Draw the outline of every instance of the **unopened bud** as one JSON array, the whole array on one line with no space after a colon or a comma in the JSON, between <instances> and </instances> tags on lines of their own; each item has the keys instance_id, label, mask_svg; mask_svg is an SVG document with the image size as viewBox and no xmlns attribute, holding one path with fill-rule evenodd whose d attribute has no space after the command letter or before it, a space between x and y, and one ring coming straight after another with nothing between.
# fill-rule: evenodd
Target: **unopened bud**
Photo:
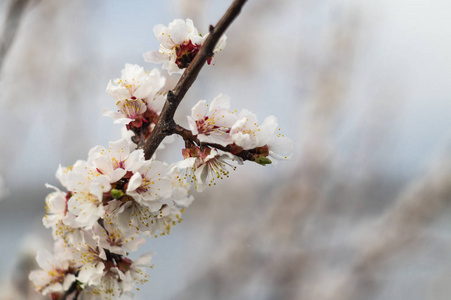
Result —
<instances>
[{"instance_id":1,"label":"unopened bud","mask_svg":"<svg viewBox=\"0 0 451 300\"><path fill-rule=\"evenodd\" d=\"M118 199L122 197L125 194L120 190L116 189L112 189L111 191L111 195L114 199Z\"/></svg>"},{"instance_id":2,"label":"unopened bud","mask_svg":"<svg viewBox=\"0 0 451 300\"><path fill-rule=\"evenodd\" d=\"M262 156L259 156L255 158L254 161L259 164L264 166L268 164L271 164L272 162L271 160L266 157Z\"/></svg>"}]
</instances>

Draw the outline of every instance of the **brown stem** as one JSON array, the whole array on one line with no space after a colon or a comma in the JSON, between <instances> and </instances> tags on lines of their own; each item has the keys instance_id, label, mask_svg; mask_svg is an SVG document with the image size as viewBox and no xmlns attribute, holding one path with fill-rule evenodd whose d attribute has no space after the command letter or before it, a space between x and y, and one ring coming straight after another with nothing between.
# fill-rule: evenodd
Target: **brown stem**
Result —
<instances>
[{"instance_id":1,"label":"brown stem","mask_svg":"<svg viewBox=\"0 0 451 300\"><path fill-rule=\"evenodd\" d=\"M145 158L150 159L156 150L158 146L166 136L172 134L175 126L173 118L177 108L188 90L196 79L200 71L207 60L212 57L214 48L219 40L230 25L239 14L242 8L247 0L234 0L226 12L215 27L210 26L210 34L205 40L198 53L183 74L174 89L168 92L167 99L161 112L159 121L144 146Z\"/></svg>"},{"instance_id":2,"label":"brown stem","mask_svg":"<svg viewBox=\"0 0 451 300\"><path fill-rule=\"evenodd\" d=\"M185 141L185 142L188 141L193 142L200 146L202 144L202 145L218 149L227 152L231 153L243 159L243 160L247 160L254 161L254 157L256 153L251 150L241 150L241 151L237 153L232 153L234 152L231 146L232 145L224 146L217 144L209 143L201 143L198 138L194 135L192 133L190 130L186 129L179 125L176 125L173 131L173 133L174 133L181 136Z\"/></svg>"}]
</instances>

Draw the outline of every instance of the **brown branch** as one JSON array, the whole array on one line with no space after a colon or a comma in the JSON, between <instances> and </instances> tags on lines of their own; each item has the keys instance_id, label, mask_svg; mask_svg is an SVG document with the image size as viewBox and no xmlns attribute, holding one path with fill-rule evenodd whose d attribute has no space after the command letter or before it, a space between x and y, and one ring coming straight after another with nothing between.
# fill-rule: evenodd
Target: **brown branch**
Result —
<instances>
[{"instance_id":1,"label":"brown branch","mask_svg":"<svg viewBox=\"0 0 451 300\"><path fill-rule=\"evenodd\" d=\"M209 143L201 143L195 134L194 136L190 130L186 129L179 125L175 125L175 127L173 131L173 133L179 135L186 141L194 142L195 143L200 146L201 145L210 147L218 149L223 151L228 152L243 159L244 162L246 160L255 161L254 158L257 153L255 151L249 150L242 150L238 153L234 153L234 152L231 145L225 146L225 147L221 145L217 144Z\"/></svg>"},{"instance_id":2,"label":"brown branch","mask_svg":"<svg viewBox=\"0 0 451 300\"><path fill-rule=\"evenodd\" d=\"M200 71L207 60L213 56L213 51L215 46L226 30L238 15L247 0L234 0L234 1L215 27L210 26L210 34L205 40L198 53L183 74L174 89L168 92L167 99L161 112L159 121L146 142L144 146L145 158L150 159L156 150L158 146L166 136L171 135L176 126L173 118L177 108L188 90L196 79Z\"/></svg>"}]
</instances>

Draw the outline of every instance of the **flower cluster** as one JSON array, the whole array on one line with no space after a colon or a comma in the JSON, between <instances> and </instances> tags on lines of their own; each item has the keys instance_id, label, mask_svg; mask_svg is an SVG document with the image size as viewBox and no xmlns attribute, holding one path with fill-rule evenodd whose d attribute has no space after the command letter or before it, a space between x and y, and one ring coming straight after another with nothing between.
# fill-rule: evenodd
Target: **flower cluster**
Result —
<instances>
[{"instance_id":1,"label":"flower cluster","mask_svg":"<svg viewBox=\"0 0 451 300\"><path fill-rule=\"evenodd\" d=\"M44 294L67 292L73 284L89 295L101 294L111 296L132 292L134 282L146 282L147 273L141 269L150 264L150 256L146 255L134 261L124 255L128 252L136 251L145 241L145 237L168 234L172 226L181 221L181 215L187 203L191 203L193 198L189 194L189 186L183 182L173 180L174 175L169 173L169 167L160 161L152 160L145 160L143 150L132 150L136 147L125 139L109 143L109 149L98 145L90 150L87 161L78 160L72 167L58 169L57 178L68 191L63 191L51 186L55 190L46 199L46 214L42 221L47 228L51 228L57 245L54 256L47 253L38 255L38 262L43 269L32 273L29 278L35 283L37 290Z\"/></svg>"},{"instance_id":2,"label":"flower cluster","mask_svg":"<svg viewBox=\"0 0 451 300\"><path fill-rule=\"evenodd\" d=\"M33 271L29 276L35 285L37 291L54 299L82 296L86 298L116 298L124 294L132 295L136 284L146 282L148 277L146 270L150 266L151 256L147 253L133 260L129 255L145 243L146 239L169 234L173 226L182 221L181 215L194 199L190 192L191 184L200 192L209 186L216 184L215 180L229 177L229 170L235 170L237 164L242 164L247 160L263 165L272 163L271 159L287 159L291 150L291 141L280 134L276 118L270 115L259 125L256 115L246 110L231 112L229 97L220 94L209 105L203 99L194 106L188 119L188 130L176 124L174 120L164 120L174 125L165 131L181 136L185 142L182 160L171 164L159 161L153 153L147 156L142 148L157 130L167 103L164 87L166 79L156 68L148 72L138 65L126 64L121 77L108 83L106 91L115 101L116 111L105 110L104 115L112 117L115 123L124 125L127 131L123 139L109 143L109 147L97 146L91 149L86 160L80 160L70 167L60 167L56 175L64 190L48 185L54 191L46 197L46 213L43 219L44 226L51 229L55 242L54 253L43 251L38 253L37 260L41 270ZM177 72L188 66L201 47L206 37L199 35L191 20L174 20L168 27L159 24L154 30L161 44L159 52L149 52L146 56L153 61L165 61L164 67L170 72ZM226 38L222 36L215 51L224 48Z\"/></svg>"},{"instance_id":3,"label":"flower cluster","mask_svg":"<svg viewBox=\"0 0 451 300\"><path fill-rule=\"evenodd\" d=\"M278 128L277 119L273 116L267 117L260 126L256 115L244 109L238 114L234 111L230 111L230 100L227 96L220 94L208 105L205 100L201 100L192 108L191 117L187 117L190 129L197 137L201 143L216 144L230 148L232 154L238 154L245 150L251 150L254 155L253 160L258 162L265 160L267 164L272 162L266 159L268 155L278 159L288 159L292 148L291 140L278 133L277 126Z\"/></svg>"}]
</instances>

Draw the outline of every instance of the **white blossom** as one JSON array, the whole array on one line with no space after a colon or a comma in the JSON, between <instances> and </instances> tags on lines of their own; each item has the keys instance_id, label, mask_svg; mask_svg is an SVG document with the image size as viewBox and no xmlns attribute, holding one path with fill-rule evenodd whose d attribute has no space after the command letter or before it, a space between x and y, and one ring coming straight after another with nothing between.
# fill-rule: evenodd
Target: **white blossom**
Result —
<instances>
[{"instance_id":1,"label":"white blossom","mask_svg":"<svg viewBox=\"0 0 451 300\"><path fill-rule=\"evenodd\" d=\"M232 126L230 134L234 143L239 146L246 150L253 149L257 147L261 147L267 145L272 136L277 128L277 119L273 116L267 117L264 121L262 125L259 125L256 115L246 110L242 110L238 116L239 120Z\"/></svg>"},{"instance_id":2,"label":"white blossom","mask_svg":"<svg viewBox=\"0 0 451 300\"><path fill-rule=\"evenodd\" d=\"M106 110L103 111L103 116L109 117L113 119L115 124L119 124L128 125L133 121L134 125L140 124L136 127L140 127L144 121L143 115L147 109L146 103L142 99L137 99L133 100L125 99L116 103L118 111L114 111Z\"/></svg>"},{"instance_id":3,"label":"white blossom","mask_svg":"<svg viewBox=\"0 0 451 300\"><path fill-rule=\"evenodd\" d=\"M128 271L126 271L125 276L126 280L123 281L130 283L133 282L136 284L143 284L148 281L149 275L146 270L148 268L152 268L153 266L152 264L151 266L152 253L144 253L137 259L132 262L130 266Z\"/></svg>"},{"instance_id":4,"label":"white blossom","mask_svg":"<svg viewBox=\"0 0 451 300\"><path fill-rule=\"evenodd\" d=\"M106 176L98 176L95 181L91 181L88 186L89 190L74 192L68 202L68 211L76 216L75 221L78 227L85 227L89 229L96 223L99 218L103 218L105 214L105 209L103 205L103 193L107 192L112 188Z\"/></svg>"},{"instance_id":5,"label":"white blossom","mask_svg":"<svg viewBox=\"0 0 451 300\"><path fill-rule=\"evenodd\" d=\"M195 198L190 194L190 183L185 179L181 177L179 172L175 169L172 169L170 176L172 187L172 193L171 198L176 205L176 206L184 208L189 207Z\"/></svg>"},{"instance_id":6,"label":"white blossom","mask_svg":"<svg viewBox=\"0 0 451 300\"><path fill-rule=\"evenodd\" d=\"M46 187L54 189L54 191L47 196L45 201L46 205L46 213L43 219L43 223L46 228L50 228L50 227L54 226L65 219L66 219L67 209L67 197L68 195L57 188L53 186L46 184Z\"/></svg>"},{"instance_id":7,"label":"white blossom","mask_svg":"<svg viewBox=\"0 0 451 300\"><path fill-rule=\"evenodd\" d=\"M184 211L184 208L179 208L174 205L169 205L165 204L160 210L159 212L152 212L152 221L149 230L145 232L147 236L158 238L158 234L162 236L170 234L172 227L182 222L181 216Z\"/></svg>"},{"instance_id":8,"label":"white blossom","mask_svg":"<svg viewBox=\"0 0 451 300\"><path fill-rule=\"evenodd\" d=\"M166 80L160 73L158 69L154 69L149 72L146 72L143 67L138 65L126 64L122 72L121 78L119 78L109 82L106 91L113 99L117 101L141 99L145 101L146 99L153 98L164 85Z\"/></svg>"},{"instance_id":9,"label":"white blossom","mask_svg":"<svg viewBox=\"0 0 451 300\"><path fill-rule=\"evenodd\" d=\"M148 72L138 65L126 64L121 77L109 82L106 91L116 102L117 111L103 110L103 115L110 117L114 120L114 123L129 125L139 128L145 123L151 122L155 121L155 115L161 111L162 103L165 99L161 90L165 84L166 80L156 68Z\"/></svg>"},{"instance_id":10,"label":"white blossom","mask_svg":"<svg viewBox=\"0 0 451 300\"><path fill-rule=\"evenodd\" d=\"M191 147L193 148L183 150L185 159L175 164L170 168L173 170L184 170L185 174L181 179L187 179L189 178L199 192L202 192L207 186L216 185L215 179L222 179L225 177L229 177L229 172L227 168L230 167L233 171L237 168L227 161L235 161L242 165L242 159L227 152L221 154L214 149L208 148L202 150L198 147Z\"/></svg>"},{"instance_id":11,"label":"white blossom","mask_svg":"<svg viewBox=\"0 0 451 300\"><path fill-rule=\"evenodd\" d=\"M83 229L79 227L79 225L76 220L76 216L68 212L64 221L60 221L52 227L52 235L55 240L60 239L64 241L66 245L71 247L82 242L83 242L83 237L84 233Z\"/></svg>"},{"instance_id":12,"label":"white blossom","mask_svg":"<svg viewBox=\"0 0 451 300\"><path fill-rule=\"evenodd\" d=\"M76 279L86 286L93 285L99 285L102 279L103 274L105 266L104 262L107 258L104 249L101 247L99 247L99 236L93 236L92 231L84 231L84 241L74 246L73 250L74 261L78 268L79 272Z\"/></svg>"},{"instance_id":13,"label":"white blossom","mask_svg":"<svg viewBox=\"0 0 451 300\"><path fill-rule=\"evenodd\" d=\"M190 129L194 135L197 135L197 137L201 142L217 144L224 146L226 146L233 143L232 138L230 134L230 130L237 120L237 117L229 111L230 107L230 98L227 96L221 94L214 98L214 99L209 106L208 114L207 111L207 105L205 100L201 100L192 108L191 117L188 117L188 121Z\"/></svg>"},{"instance_id":14,"label":"white blossom","mask_svg":"<svg viewBox=\"0 0 451 300\"><path fill-rule=\"evenodd\" d=\"M107 149L102 146L97 146L91 149L89 153L88 163L91 167L92 170L96 170L98 174L106 175L109 179L110 183L116 182L124 176L129 171L133 172L140 168L144 163L144 153L142 149L138 150L132 150L135 144L129 143L125 138L117 141L109 143L109 148Z\"/></svg>"},{"instance_id":15,"label":"white blossom","mask_svg":"<svg viewBox=\"0 0 451 300\"><path fill-rule=\"evenodd\" d=\"M176 19L167 26L160 24L154 27L154 33L160 43L159 51L151 51L144 54L145 61L155 63L163 63L163 69L166 69L170 74L175 73L183 73L184 70L192 61L202 45L206 37L201 36L198 31L194 26L192 20L188 19L185 21L180 19ZM226 37L224 35L217 44L217 45L212 53L217 53L222 50L225 46Z\"/></svg>"},{"instance_id":16,"label":"white blossom","mask_svg":"<svg viewBox=\"0 0 451 300\"><path fill-rule=\"evenodd\" d=\"M115 253L121 255L125 255L126 251L136 251L141 245L145 243L145 239L138 237L135 231L132 231L128 228L124 229L120 229L116 224L109 222L103 222L104 229L100 224L95 224L93 227L93 233L99 237L99 246L110 251L111 253Z\"/></svg>"},{"instance_id":17,"label":"white blossom","mask_svg":"<svg viewBox=\"0 0 451 300\"><path fill-rule=\"evenodd\" d=\"M54 255L53 255L48 251L44 250L38 251L36 260L41 270L35 270L30 273L29 278L34 284L36 290L44 295L51 293L61 293L69 289L69 288L75 280L75 276L74 274L76 270L72 261L71 253L66 250L61 240L55 243Z\"/></svg>"},{"instance_id":18,"label":"white blossom","mask_svg":"<svg viewBox=\"0 0 451 300\"><path fill-rule=\"evenodd\" d=\"M138 169L130 179L126 192L126 193L134 198L136 202L148 207L153 211L158 210L161 206L160 199L168 198L171 194L171 185L170 181L167 177L168 173L168 167L161 162L157 161L147 162Z\"/></svg>"}]
</instances>

